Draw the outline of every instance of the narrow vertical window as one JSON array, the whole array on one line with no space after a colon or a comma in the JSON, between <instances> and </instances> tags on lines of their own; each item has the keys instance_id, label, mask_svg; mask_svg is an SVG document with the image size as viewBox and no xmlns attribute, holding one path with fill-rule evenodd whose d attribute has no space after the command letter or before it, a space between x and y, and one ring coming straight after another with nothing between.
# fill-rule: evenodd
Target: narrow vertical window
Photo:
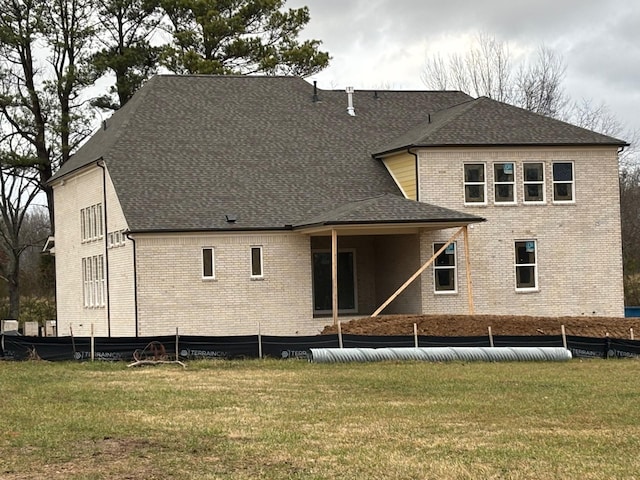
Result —
<instances>
[{"instance_id":1,"label":"narrow vertical window","mask_svg":"<svg viewBox=\"0 0 640 480\"><path fill-rule=\"evenodd\" d=\"M534 240L528 240L524 241L515 241L515 258L516 290L526 291L537 290L537 242Z\"/></svg>"},{"instance_id":2,"label":"narrow vertical window","mask_svg":"<svg viewBox=\"0 0 640 480\"><path fill-rule=\"evenodd\" d=\"M83 242L87 239L86 226L85 213L85 209L81 209L81 215L80 213L81 219L81 239Z\"/></svg>"},{"instance_id":3,"label":"narrow vertical window","mask_svg":"<svg viewBox=\"0 0 640 480\"><path fill-rule=\"evenodd\" d=\"M251 278L263 278L263 263L262 246L252 246L251 249Z\"/></svg>"},{"instance_id":4,"label":"narrow vertical window","mask_svg":"<svg viewBox=\"0 0 640 480\"><path fill-rule=\"evenodd\" d=\"M553 198L554 202L574 202L574 184L573 163L569 162L555 162L553 165Z\"/></svg>"},{"instance_id":5,"label":"narrow vertical window","mask_svg":"<svg viewBox=\"0 0 640 480\"><path fill-rule=\"evenodd\" d=\"M211 247L207 247L202 249L202 279L215 279L215 270L214 249Z\"/></svg>"},{"instance_id":6,"label":"narrow vertical window","mask_svg":"<svg viewBox=\"0 0 640 480\"><path fill-rule=\"evenodd\" d=\"M96 237L99 238L103 238L104 232L103 228L102 213L102 204L100 203L96 205Z\"/></svg>"},{"instance_id":7,"label":"narrow vertical window","mask_svg":"<svg viewBox=\"0 0 640 480\"><path fill-rule=\"evenodd\" d=\"M464 186L465 204L486 204L486 191L485 168L485 164L464 164Z\"/></svg>"},{"instance_id":8,"label":"narrow vertical window","mask_svg":"<svg viewBox=\"0 0 640 480\"><path fill-rule=\"evenodd\" d=\"M539 162L535 163L525 163L523 166L523 177L524 199L524 203L544 203L545 199L544 194L545 189L544 176L544 164Z\"/></svg>"},{"instance_id":9,"label":"narrow vertical window","mask_svg":"<svg viewBox=\"0 0 640 480\"><path fill-rule=\"evenodd\" d=\"M434 263L433 271L434 273L434 289L435 293L457 293L456 270L457 270L456 259L456 252L455 243L450 243L443 252L439 254ZM444 243L433 243L434 254L444 246Z\"/></svg>"},{"instance_id":10,"label":"narrow vertical window","mask_svg":"<svg viewBox=\"0 0 640 480\"><path fill-rule=\"evenodd\" d=\"M515 203L515 174L514 163L498 163L494 165L494 171L495 203Z\"/></svg>"},{"instance_id":11,"label":"narrow vertical window","mask_svg":"<svg viewBox=\"0 0 640 480\"><path fill-rule=\"evenodd\" d=\"M90 306L89 296L90 288L89 282L87 260L86 258L82 258L82 269L83 291L83 303L85 308Z\"/></svg>"}]
</instances>

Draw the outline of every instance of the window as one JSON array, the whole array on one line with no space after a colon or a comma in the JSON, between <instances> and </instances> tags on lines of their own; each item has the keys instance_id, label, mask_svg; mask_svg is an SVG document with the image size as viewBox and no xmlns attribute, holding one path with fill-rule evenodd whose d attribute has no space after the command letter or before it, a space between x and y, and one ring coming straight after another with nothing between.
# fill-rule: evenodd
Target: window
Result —
<instances>
[{"instance_id":1,"label":"window","mask_svg":"<svg viewBox=\"0 0 640 480\"><path fill-rule=\"evenodd\" d=\"M554 202L574 202L574 187L573 162L555 162L553 165L553 198Z\"/></svg>"},{"instance_id":2,"label":"window","mask_svg":"<svg viewBox=\"0 0 640 480\"><path fill-rule=\"evenodd\" d=\"M202 249L202 279L215 279L215 270L214 249L211 247L206 247Z\"/></svg>"},{"instance_id":3,"label":"window","mask_svg":"<svg viewBox=\"0 0 640 480\"><path fill-rule=\"evenodd\" d=\"M251 249L251 278L263 278L263 263L262 246L252 246Z\"/></svg>"},{"instance_id":4,"label":"window","mask_svg":"<svg viewBox=\"0 0 640 480\"><path fill-rule=\"evenodd\" d=\"M514 187L515 183L515 178L514 163L498 163L494 165L494 175L495 197L495 203L515 203L515 191Z\"/></svg>"},{"instance_id":5,"label":"window","mask_svg":"<svg viewBox=\"0 0 640 480\"><path fill-rule=\"evenodd\" d=\"M527 291L537 290L537 246L535 240L528 240L524 241L515 241L515 256L516 290Z\"/></svg>"},{"instance_id":6,"label":"window","mask_svg":"<svg viewBox=\"0 0 640 480\"><path fill-rule=\"evenodd\" d=\"M464 164L464 180L465 200L465 204L485 204L486 192L485 169L485 164Z\"/></svg>"},{"instance_id":7,"label":"window","mask_svg":"<svg viewBox=\"0 0 640 480\"><path fill-rule=\"evenodd\" d=\"M102 204L97 204L86 208L81 209L81 238L83 242L92 241L103 238Z\"/></svg>"},{"instance_id":8,"label":"window","mask_svg":"<svg viewBox=\"0 0 640 480\"><path fill-rule=\"evenodd\" d=\"M103 255L97 255L90 257L82 258L83 292L83 302L85 308L105 307L105 292L106 284L104 266L104 259Z\"/></svg>"},{"instance_id":9,"label":"window","mask_svg":"<svg viewBox=\"0 0 640 480\"><path fill-rule=\"evenodd\" d=\"M333 304L331 251L314 251L312 255L313 269L313 308L315 314L331 313ZM338 312L343 313L355 313L357 309L357 302L355 250L338 251L337 258L338 306Z\"/></svg>"},{"instance_id":10,"label":"window","mask_svg":"<svg viewBox=\"0 0 640 480\"><path fill-rule=\"evenodd\" d=\"M126 239L125 230L120 230L116 231L107 233L107 239L108 239L107 243L109 248L114 248L124 246L126 243Z\"/></svg>"},{"instance_id":11,"label":"window","mask_svg":"<svg viewBox=\"0 0 640 480\"><path fill-rule=\"evenodd\" d=\"M435 260L433 269L434 275L434 289L435 293L457 293L456 270L456 248L455 243L451 243L447 247ZM446 244L442 243L433 243L434 254L442 248Z\"/></svg>"},{"instance_id":12,"label":"window","mask_svg":"<svg viewBox=\"0 0 640 480\"><path fill-rule=\"evenodd\" d=\"M544 193L545 189L544 174L544 163L525 163L523 166L523 176L524 198L524 203L544 203L545 199Z\"/></svg>"}]
</instances>

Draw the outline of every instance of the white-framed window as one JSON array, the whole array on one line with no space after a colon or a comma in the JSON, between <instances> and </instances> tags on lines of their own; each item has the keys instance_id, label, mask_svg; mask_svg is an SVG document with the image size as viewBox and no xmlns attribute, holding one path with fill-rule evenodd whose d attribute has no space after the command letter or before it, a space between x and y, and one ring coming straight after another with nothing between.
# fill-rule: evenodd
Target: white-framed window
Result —
<instances>
[{"instance_id":1,"label":"white-framed window","mask_svg":"<svg viewBox=\"0 0 640 480\"><path fill-rule=\"evenodd\" d=\"M554 203L573 203L575 199L574 167L573 162L555 162L552 164L553 186L553 199Z\"/></svg>"},{"instance_id":2,"label":"white-framed window","mask_svg":"<svg viewBox=\"0 0 640 480\"><path fill-rule=\"evenodd\" d=\"M456 249L456 244L451 242L443 252L438 255L433 264L434 282L434 292L437 294L452 293L457 293L457 272ZM444 242L433 244L433 254L437 253L445 244Z\"/></svg>"},{"instance_id":3,"label":"white-framed window","mask_svg":"<svg viewBox=\"0 0 640 480\"><path fill-rule=\"evenodd\" d=\"M106 290L106 282L104 264L104 255L96 255L94 256L82 258L83 300L83 304L85 308L99 308L105 306Z\"/></svg>"},{"instance_id":4,"label":"white-framed window","mask_svg":"<svg viewBox=\"0 0 640 480\"><path fill-rule=\"evenodd\" d=\"M535 203L540 204L545 203L545 180L544 163L540 162L527 162L523 164L523 179L524 203Z\"/></svg>"},{"instance_id":5,"label":"white-framed window","mask_svg":"<svg viewBox=\"0 0 640 480\"><path fill-rule=\"evenodd\" d=\"M103 229L102 212L102 204L100 203L81 209L81 238L82 242L94 241L103 238L104 233Z\"/></svg>"},{"instance_id":6,"label":"white-framed window","mask_svg":"<svg viewBox=\"0 0 640 480\"><path fill-rule=\"evenodd\" d=\"M464 165L464 203L470 205L486 205L486 184L485 163L469 163Z\"/></svg>"},{"instance_id":7,"label":"white-framed window","mask_svg":"<svg viewBox=\"0 0 640 480\"><path fill-rule=\"evenodd\" d=\"M537 256L537 244L536 240L522 240L520 241L515 241L515 267L516 291L536 291L538 287Z\"/></svg>"},{"instance_id":8,"label":"white-framed window","mask_svg":"<svg viewBox=\"0 0 640 480\"><path fill-rule=\"evenodd\" d=\"M494 202L497 204L516 204L515 183L515 165L511 161L506 163L494 163Z\"/></svg>"},{"instance_id":9,"label":"white-framed window","mask_svg":"<svg viewBox=\"0 0 640 480\"><path fill-rule=\"evenodd\" d=\"M251 246L250 251L251 260L250 258L251 278L263 278L263 246Z\"/></svg>"},{"instance_id":10,"label":"white-framed window","mask_svg":"<svg viewBox=\"0 0 640 480\"><path fill-rule=\"evenodd\" d=\"M109 248L115 248L123 246L126 244L126 239L125 230L116 230L118 231L109 232L107 235L107 243Z\"/></svg>"},{"instance_id":11,"label":"white-framed window","mask_svg":"<svg viewBox=\"0 0 640 480\"><path fill-rule=\"evenodd\" d=\"M202 247L202 280L210 280L215 279L215 255L213 247Z\"/></svg>"}]
</instances>

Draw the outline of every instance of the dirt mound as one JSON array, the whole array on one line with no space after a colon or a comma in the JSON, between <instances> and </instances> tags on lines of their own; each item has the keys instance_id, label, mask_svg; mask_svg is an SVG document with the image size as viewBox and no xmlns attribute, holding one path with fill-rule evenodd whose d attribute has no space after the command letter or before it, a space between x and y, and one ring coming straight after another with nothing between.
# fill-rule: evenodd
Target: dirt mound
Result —
<instances>
[{"instance_id":1,"label":"dirt mound","mask_svg":"<svg viewBox=\"0 0 640 480\"><path fill-rule=\"evenodd\" d=\"M414 329L413 324L417 324L418 334L428 336L480 336L488 334L488 326L492 328L493 335L560 335L563 324L568 335L591 337L603 337L608 335L614 338L629 338L633 328L634 338L640 338L640 318L594 317L552 317L518 316L468 315L388 315L374 318L367 317L354 320L341 324L342 332L347 334L368 335L413 335ZM323 334L337 333L337 326L328 326L323 330Z\"/></svg>"}]
</instances>

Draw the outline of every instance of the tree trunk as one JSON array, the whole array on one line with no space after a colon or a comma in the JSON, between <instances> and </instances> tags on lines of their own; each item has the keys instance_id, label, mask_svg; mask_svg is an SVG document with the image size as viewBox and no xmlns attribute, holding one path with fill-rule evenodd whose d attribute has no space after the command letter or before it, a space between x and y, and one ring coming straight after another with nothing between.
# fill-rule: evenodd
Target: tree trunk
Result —
<instances>
[{"instance_id":1,"label":"tree trunk","mask_svg":"<svg viewBox=\"0 0 640 480\"><path fill-rule=\"evenodd\" d=\"M20 304L19 265L19 259L16 259L12 269L9 273L8 278L9 309L9 315L10 319L17 320L19 319L20 308Z\"/></svg>"}]
</instances>

